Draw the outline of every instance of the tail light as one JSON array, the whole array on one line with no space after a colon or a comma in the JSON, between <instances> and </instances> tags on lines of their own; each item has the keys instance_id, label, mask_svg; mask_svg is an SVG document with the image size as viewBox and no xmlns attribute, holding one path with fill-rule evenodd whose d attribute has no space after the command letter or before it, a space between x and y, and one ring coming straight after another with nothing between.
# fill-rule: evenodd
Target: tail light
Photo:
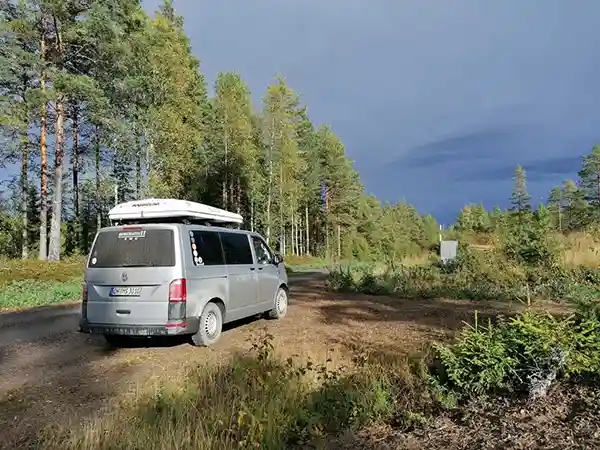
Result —
<instances>
[{"instance_id":1,"label":"tail light","mask_svg":"<svg viewBox=\"0 0 600 450\"><path fill-rule=\"evenodd\" d=\"M169 295L168 318L170 320L180 320L186 317L187 288L186 279L179 279L172 281L169 287Z\"/></svg>"},{"instance_id":2,"label":"tail light","mask_svg":"<svg viewBox=\"0 0 600 450\"><path fill-rule=\"evenodd\" d=\"M82 285L82 296L81 294L82 302L82 316L85 320L87 318L87 314L88 296L88 288L87 283L84 282Z\"/></svg>"}]
</instances>

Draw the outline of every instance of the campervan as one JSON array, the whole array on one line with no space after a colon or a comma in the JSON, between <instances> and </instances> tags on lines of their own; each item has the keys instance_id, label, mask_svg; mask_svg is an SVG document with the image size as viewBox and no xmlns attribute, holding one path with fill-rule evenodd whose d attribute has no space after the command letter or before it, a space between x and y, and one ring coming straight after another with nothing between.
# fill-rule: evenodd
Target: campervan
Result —
<instances>
[{"instance_id":1,"label":"campervan","mask_svg":"<svg viewBox=\"0 0 600 450\"><path fill-rule=\"evenodd\" d=\"M281 256L273 251L260 234L238 229L243 220L241 215L199 203L170 199L149 199L119 204L109 211L111 226L100 229L95 238L87 261L83 285L81 315L79 331L103 335L109 343L118 346L128 339L143 337L187 335L195 346L210 346L219 340L223 324L259 314L275 319L283 318L287 313L289 291L286 271Z\"/></svg>"}]
</instances>

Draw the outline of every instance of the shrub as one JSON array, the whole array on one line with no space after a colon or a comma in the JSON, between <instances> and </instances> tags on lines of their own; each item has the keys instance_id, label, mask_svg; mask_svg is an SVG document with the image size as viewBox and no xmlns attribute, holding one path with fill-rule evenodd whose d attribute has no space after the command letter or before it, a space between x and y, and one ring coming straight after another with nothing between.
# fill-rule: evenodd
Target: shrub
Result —
<instances>
[{"instance_id":1,"label":"shrub","mask_svg":"<svg viewBox=\"0 0 600 450\"><path fill-rule=\"evenodd\" d=\"M453 345L434 344L434 359L429 377L429 382L438 401L444 406L452 406L458 401L482 395L495 394L505 391L526 392L533 398L545 395L552 382L559 377L597 378L600 374L600 313L597 307L579 307L574 315L566 317L556 317L546 313L539 313L528 310L510 319L500 319L496 324L490 323L483 327L477 324L464 328Z\"/></svg>"}]
</instances>

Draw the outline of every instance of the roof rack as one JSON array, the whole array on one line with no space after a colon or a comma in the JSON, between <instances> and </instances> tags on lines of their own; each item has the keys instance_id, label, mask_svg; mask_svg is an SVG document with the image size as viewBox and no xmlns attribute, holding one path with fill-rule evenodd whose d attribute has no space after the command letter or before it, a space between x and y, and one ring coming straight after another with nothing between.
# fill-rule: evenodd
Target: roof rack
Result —
<instances>
[{"instance_id":1,"label":"roof rack","mask_svg":"<svg viewBox=\"0 0 600 450\"><path fill-rule=\"evenodd\" d=\"M210 225L239 224L244 223L241 215L200 203L183 200L150 198L144 200L132 201L118 204L108 212L110 221L120 223L180 223Z\"/></svg>"}]
</instances>

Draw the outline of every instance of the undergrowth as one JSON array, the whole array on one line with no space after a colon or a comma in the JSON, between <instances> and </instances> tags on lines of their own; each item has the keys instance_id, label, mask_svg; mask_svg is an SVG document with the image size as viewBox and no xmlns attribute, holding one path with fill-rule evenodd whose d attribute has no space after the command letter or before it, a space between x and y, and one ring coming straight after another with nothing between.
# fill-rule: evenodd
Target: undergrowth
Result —
<instances>
[{"instance_id":1,"label":"undergrowth","mask_svg":"<svg viewBox=\"0 0 600 450\"><path fill-rule=\"evenodd\" d=\"M567 267L557 264L527 266L515 264L502 255L492 251L477 251L462 246L456 260L444 264L438 261L430 262L424 265L410 266L399 265L382 271L374 270L373 266L346 265L332 268L328 278L328 285L330 289L343 292L358 292L370 295L385 295L406 298L447 298L472 300L529 301L533 299L546 299L556 301L587 301L600 296L600 270L587 267Z\"/></svg>"},{"instance_id":2,"label":"undergrowth","mask_svg":"<svg viewBox=\"0 0 600 450\"><path fill-rule=\"evenodd\" d=\"M158 448L199 449L228 449L239 448L278 449L301 445L344 430L360 428L370 423L390 420L395 410L395 380L393 374L366 362L352 367L331 367L327 364L299 363L292 359L282 360L275 355L271 335L265 334L253 344L250 354L236 356L218 368L196 367L181 380L162 383L153 392L140 395L133 403L122 405L115 414L97 418L78 428L68 427L47 429L39 438L38 447L48 449L135 449Z\"/></svg>"}]
</instances>

